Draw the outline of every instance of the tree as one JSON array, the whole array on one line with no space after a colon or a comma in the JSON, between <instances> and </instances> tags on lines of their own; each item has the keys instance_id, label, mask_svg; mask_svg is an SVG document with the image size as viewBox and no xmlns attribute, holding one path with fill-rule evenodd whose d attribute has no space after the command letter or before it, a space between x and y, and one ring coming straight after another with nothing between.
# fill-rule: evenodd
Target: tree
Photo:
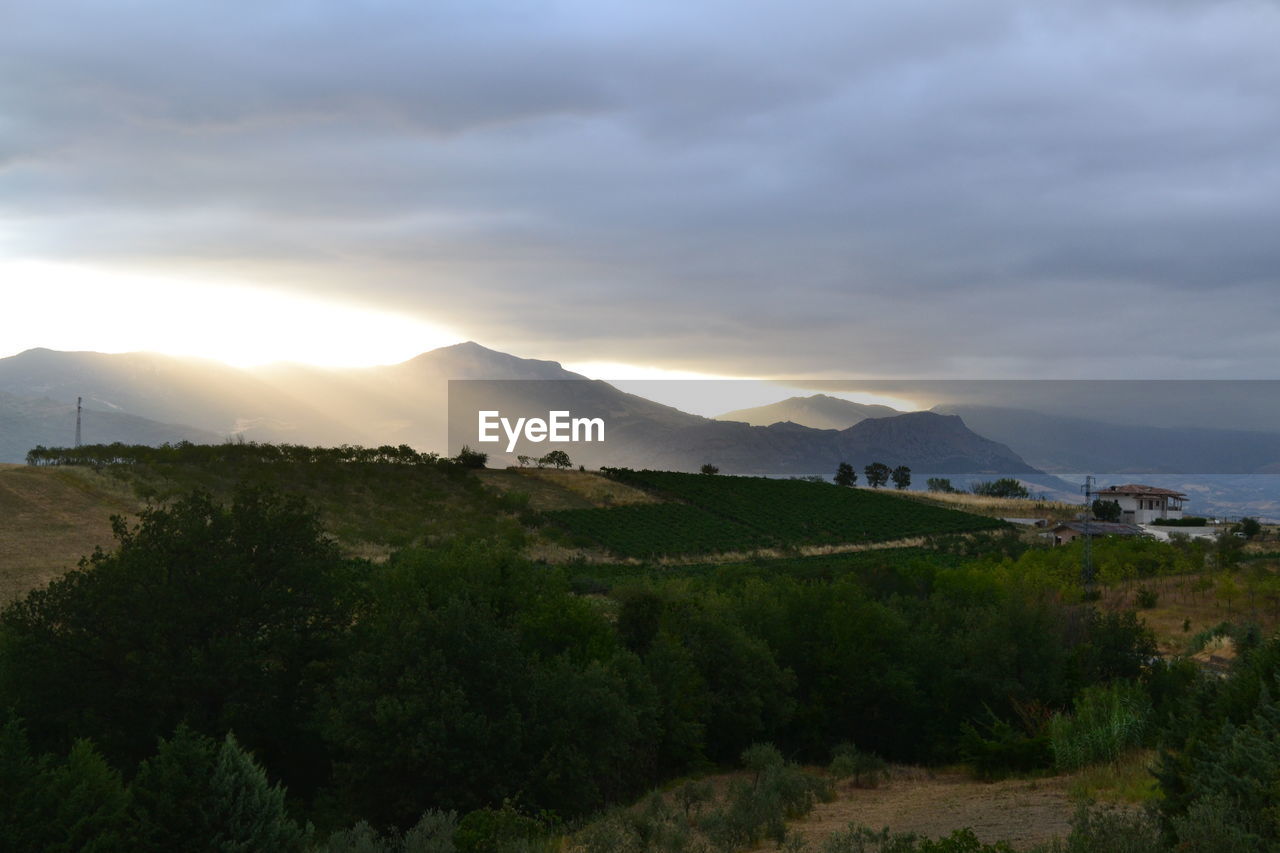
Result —
<instances>
[{"instance_id":1,"label":"tree","mask_svg":"<svg viewBox=\"0 0 1280 853\"><path fill-rule=\"evenodd\" d=\"M1094 499L1092 506L1092 513L1097 520L1108 522L1120 522L1122 512L1120 504L1116 501L1110 501L1099 499Z\"/></svg>"},{"instance_id":2,"label":"tree","mask_svg":"<svg viewBox=\"0 0 1280 853\"><path fill-rule=\"evenodd\" d=\"M473 450L468 446L464 445L459 452L454 458L454 462L459 465L466 468L482 468L486 467L488 457L487 453Z\"/></svg>"},{"instance_id":3,"label":"tree","mask_svg":"<svg viewBox=\"0 0 1280 853\"><path fill-rule=\"evenodd\" d=\"M898 466L892 470L891 476L895 487L900 490L904 490L908 488L911 482L911 471L909 467L905 466Z\"/></svg>"},{"instance_id":4,"label":"tree","mask_svg":"<svg viewBox=\"0 0 1280 853\"><path fill-rule=\"evenodd\" d=\"M851 487L855 485L857 481L857 473L850 463L843 461L839 463L834 479L836 485L844 487Z\"/></svg>"},{"instance_id":5,"label":"tree","mask_svg":"<svg viewBox=\"0 0 1280 853\"><path fill-rule=\"evenodd\" d=\"M47 750L78 736L91 737L115 765L129 766L152 754L156 739L185 720L198 731L216 735L233 729L264 755L275 771L301 785L316 784L328 763L313 734L299 722L316 691L315 662L332 658L341 636L350 628L356 595L355 563L344 559L303 502L259 489L241 487L229 509L197 491L167 507L146 508L135 528L115 518L116 552L97 552L76 570L7 607L0 617L0 695L29 725L33 743Z\"/></svg>"},{"instance_id":6,"label":"tree","mask_svg":"<svg viewBox=\"0 0 1280 853\"><path fill-rule=\"evenodd\" d=\"M1243 534L1247 539L1252 539L1258 535L1261 531L1261 524L1257 519L1250 517L1241 518L1240 524L1236 525L1235 531Z\"/></svg>"},{"instance_id":7,"label":"tree","mask_svg":"<svg viewBox=\"0 0 1280 853\"><path fill-rule=\"evenodd\" d=\"M716 466L710 463L706 463L701 466L700 473L706 475L713 475L718 474L720 469Z\"/></svg>"},{"instance_id":8,"label":"tree","mask_svg":"<svg viewBox=\"0 0 1280 853\"><path fill-rule=\"evenodd\" d=\"M520 467L525 467L531 463L535 461L533 457L528 455L519 455L516 457Z\"/></svg>"},{"instance_id":9,"label":"tree","mask_svg":"<svg viewBox=\"0 0 1280 853\"><path fill-rule=\"evenodd\" d=\"M880 462L874 462L864 467L864 472L868 485L874 488L879 488L887 483L892 472L888 466Z\"/></svg>"},{"instance_id":10,"label":"tree","mask_svg":"<svg viewBox=\"0 0 1280 853\"><path fill-rule=\"evenodd\" d=\"M953 485L950 479L946 478L931 477L926 481L929 492L940 493L953 494L958 491Z\"/></svg>"},{"instance_id":11,"label":"tree","mask_svg":"<svg viewBox=\"0 0 1280 853\"><path fill-rule=\"evenodd\" d=\"M181 725L171 739L161 740L157 754L141 764L131 789L131 809L136 835L130 849L156 852L172 850L203 851L242 850L298 850L302 846L303 832L286 813L284 788L269 783L265 772L229 733L220 744Z\"/></svg>"},{"instance_id":12,"label":"tree","mask_svg":"<svg viewBox=\"0 0 1280 853\"><path fill-rule=\"evenodd\" d=\"M970 491L976 495L1000 498L1018 498L1025 499L1030 496L1029 491L1015 478L1006 477L991 481L987 481L975 483L970 487Z\"/></svg>"},{"instance_id":13,"label":"tree","mask_svg":"<svg viewBox=\"0 0 1280 853\"><path fill-rule=\"evenodd\" d=\"M538 460L540 465L549 465L559 469L566 469L572 467L572 463L567 453L563 450L557 449L549 452Z\"/></svg>"}]
</instances>

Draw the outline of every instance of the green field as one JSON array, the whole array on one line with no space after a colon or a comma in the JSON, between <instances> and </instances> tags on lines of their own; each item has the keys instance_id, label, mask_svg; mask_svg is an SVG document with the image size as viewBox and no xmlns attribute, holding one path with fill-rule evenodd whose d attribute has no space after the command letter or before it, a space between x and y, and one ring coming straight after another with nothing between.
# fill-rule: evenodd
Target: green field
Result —
<instances>
[{"instance_id":1,"label":"green field","mask_svg":"<svg viewBox=\"0 0 1280 853\"><path fill-rule=\"evenodd\" d=\"M649 558L788 547L857 544L994 529L1003 526L999 520L908 500L890 493L840 487L807 481L643 471L620 471L613 474L624 483L649 490L670 503L623 507L553 511L545 515L579 542L596 544L624 558Z\"/></svg>"}]
</instances>

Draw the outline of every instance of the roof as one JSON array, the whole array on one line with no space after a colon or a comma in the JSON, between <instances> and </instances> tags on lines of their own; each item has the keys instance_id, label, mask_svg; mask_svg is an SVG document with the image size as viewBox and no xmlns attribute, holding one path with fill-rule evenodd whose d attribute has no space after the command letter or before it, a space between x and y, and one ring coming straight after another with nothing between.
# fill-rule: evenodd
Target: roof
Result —
<instances>
[{"instance_id":1,"label":"roof","mask_svg":"<svg viewBox=\"0 0 1280 853\"><path fill-rule=\"evenodd\" d=\"M1185 493L1163 488L1137 484L1127 484L1125 485L1115 485L1104 488L1096 494L1109 494L1107 493L1142 496L1163 496L1184 499L1188 498Z\"/></svg>"},{"instance_id":2,"label":"roof","mask_svg":"<svg viewBox=\"0 0 1280 853\"><path fill-rule=\"evenodd\" d=\"M1089 534L1096 535L1141 535L1145 532L1136 525L1124 523L1096 521L1088 521ZM1081 521L1061 522L1053 528L1055 532L1064 529L1069 529L1079 533L1085 532L1085 522Z\"/></svg>"}]
</instances>

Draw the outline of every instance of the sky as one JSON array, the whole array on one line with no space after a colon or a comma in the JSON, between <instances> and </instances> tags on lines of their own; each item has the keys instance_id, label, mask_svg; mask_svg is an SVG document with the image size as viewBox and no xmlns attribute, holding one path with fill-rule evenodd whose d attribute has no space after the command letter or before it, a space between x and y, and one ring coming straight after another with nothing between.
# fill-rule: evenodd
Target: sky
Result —
<instances>
[{"instance_id":1,"label":"sky","mask_svg":"<svg viewBox=\"0 0 1280 853\"><path fill-rule=\"evenodd\" d=\"M976 0L945 2L503 0L314 2L102 2L0 0L0 318L0 357L33 346L112 351L146 349L212 356L243 365L278 359L334 364L383 364L459 340L617 375L767 377L1275 378L1280 356L1280 4L1271 0Z\"/></svg>"}]
</instances>

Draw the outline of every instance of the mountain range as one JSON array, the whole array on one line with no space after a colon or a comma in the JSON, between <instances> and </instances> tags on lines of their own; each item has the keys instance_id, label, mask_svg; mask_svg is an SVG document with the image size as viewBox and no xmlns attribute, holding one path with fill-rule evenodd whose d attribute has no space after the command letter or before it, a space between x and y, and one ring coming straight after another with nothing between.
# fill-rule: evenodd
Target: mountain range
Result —
<instances>
[{"instance_id":1,"label":"mountain range","mask_svg":"<svg viewBox=\"0 0 1280 853\"><path fill-rule=\"evenodd\" d=\"M692 470L711 462L727 473L787 475L829 474L838 462L904 464L921 474L1033 475L1039 473L1248 475L1280 472L1280 432L1112 423L1011 407L949 403L928 411L907 412L816 393L706 419L566 370L558 362L520 358L470 342L433 350L396 365L334 370L287 363L248 370L213 361L145 353L111 354L34 349L0 360L0 461L19 462L34 445L68 445L73 441L75 397L83 397L85 443L213 442L239 435L248 440L321 444L407 445L449 454L475 439L477 410L494 408L512 417L542 417L556 409L605 419L610 430L604 445L579 442L567 448L576 463ZM521 454L542 455L549 446L521 440L508 454L504 443L483 446L500 465Z\"/></svg>"},{"instance_id":2,"label":"mountain range","mask_svg":"<svg viewBox=\"0 0 1280 853\"><path fill-rule=\"evenodd\" d=\"M874 460L931 472L1034 473L1035 469L1007 447L972 432L959 416L929 412L899 413L885 407L863 407L861 421L839 430L794 423L759 425L706 418L669 407L564 369L556 362L519 358L469 342L428 352L406 362L384 367L334 370L295 365L275 365L255 370L238 369L216 362L143 353L113 355L35 349L0 360L0 461L19 461L35 444L68 445L74 433L74 398L84 397L84 442L155 443L166 440L216 441L239 435L248 440L322 444L410 445L420 449L453 452L474 433L478 407L496 408L511 416L543 416L556 409L605 419L609 429L605 444L576 443L566 448L576 463L693 470L710 461L727 473L787 475L829 474L844 459L861 466ZM521 454L542 455L549 445L523 442L507 453L504 446L484 447L500 463Z\"/></svg>"},{"instance_id":3,"label":"mountain range","mask_svg":"<svg viewBox=\"0 0 1280 853\"><path fill-rule=\"evenodd\" d=\"M1280 431L1168 426L1157 420L1147 425L1115 423L1004 406L948 404L932 407L931 412L960 416L970 430L1012 448L1032 466L1050 473L1240 475L1280 473ZM721 414L718 419L763 423L786 421L818 428L844 429L870 418L901 414L887 407L867 405L817 393L807 397L794 397L766 406Z\"/></svg>"}]
</instances>

